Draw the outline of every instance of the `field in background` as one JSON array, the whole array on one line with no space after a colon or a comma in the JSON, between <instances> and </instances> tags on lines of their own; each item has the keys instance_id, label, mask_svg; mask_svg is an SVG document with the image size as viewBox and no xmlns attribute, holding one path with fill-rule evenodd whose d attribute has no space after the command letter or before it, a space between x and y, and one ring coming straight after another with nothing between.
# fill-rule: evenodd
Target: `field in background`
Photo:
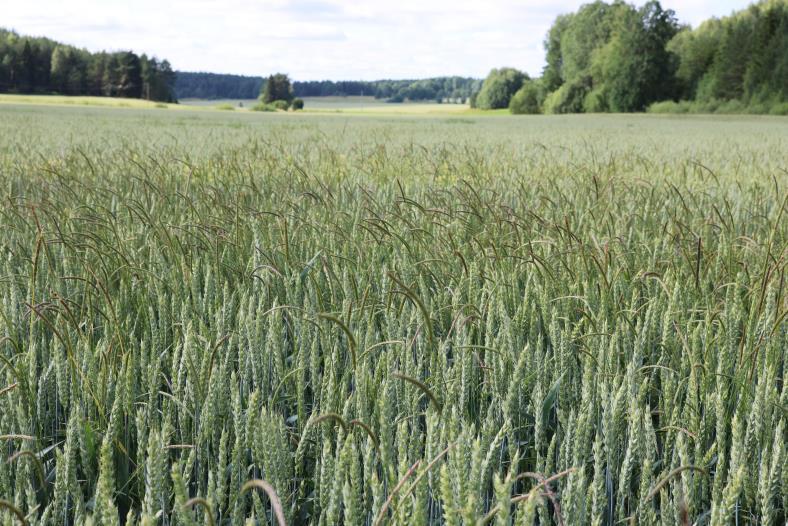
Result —
<instances>
[{"instance_id":1,"label":"field in background","mask_svg":"<svg viewBox=\"0 0 788 526\"><path fill-rule=\"evenodd\" d=\"M178 103L183 106L189 106L203 108L208 108L231 107L236 110L248 110L258 104L258 99L186 99L182 99Z\"/></svg>"},{"instance_id":2,"label":"field in background","mask_svg":"<svg viewBox=\"0 0 788 526\"><path fill-rule=\"evenodd\" d=\"M303 99L305 103L305 112L361 113L394 114L448 114L467 113L470 109L468 105L452 104L440 104L432 102L404 103L387 103L386 101L369 96L352 96L348 97L307 97ZM238 110L249 110L258 102L254 99L250 100L225 99L220 100L185 99L181 101L181 105L216 108L221 106Z\"/></svg>"},{"instance_id":3,"label":"field in background","mask_svg":"<svg viewBox=\"0 0 788 526\"><path fill-rule=\"evenodd\" d=\"M138 99L86 96L39 95L0 94L0 104L23 104L57 106L87 106L117 108L152 109L159 109L178 108L177 104L168 104Z\"/></svg>"},{"instance_id":4,"label":"field in background","mask_svg":"<svg viewBox=\"0 0 788 526\"><path fill-rule=\"evenodd\" d=\"M470 109L468 105L460 104L440 104L432 102L394 103L389 103L383 100L372 97L313 97L304 99L306 111L352 113L401 114L449 114L466 113Z\"/></svg>"},{"instance_id":5,"label":"field in background","mask_svg":"<svg viewBox=\"0 0 788 526\"><path fill-rule=\"evenodd\" d=\"M0 110L0 382L0 520L17 513L31 523L117 523L120 516L151 525L162 515L172 524L242 524L246 519L293 524L664 524L784 524L788 507L786 262L788 255L786 208L788 122L785 118L584 115L489 118L475 115L221 112L181 106L180 112L2 103Z\"/></svg>"},{"instance_id":6,"label":"field in background","mask_svg":"<svg viewBox=\"0 0 788 526\"><path fill-rule=\"evenodd\" d=\"M148 109L184 109L248 111L259 102L255 99L223 99L219 100L185 99L178 104L167 104L135 99L103 97L46 95L22 95L0 94L0 104L22 104L52 106L76 106ZM390 103L371 97L314 97L305 99L305 113L326 113L401 114L407 115L430 114L451 114L478 113L493 114L501 112L478 112L470 109L468 105L427 103Z\"/></svg>"}]
</instances>

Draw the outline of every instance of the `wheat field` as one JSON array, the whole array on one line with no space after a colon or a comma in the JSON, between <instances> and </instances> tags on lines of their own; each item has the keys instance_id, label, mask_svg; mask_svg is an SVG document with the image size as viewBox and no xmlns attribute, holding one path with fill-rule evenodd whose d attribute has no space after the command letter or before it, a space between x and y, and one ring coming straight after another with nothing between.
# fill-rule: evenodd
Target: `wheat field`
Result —
<instances>
[{"instance_id":1,"label":"wheat field","mask_svg":"<svg viewBox=\"0 0 788 526\"><path fill-rule=\"evenodd\" d=\"M566 525L785 524L788 510L786 259L788 255L788 122L784 118L619 116L489 117L282 115L5 105L0 108L0 519L3 524L305 524L338 525L427 524Z\"/></svg>"}]
</instances>

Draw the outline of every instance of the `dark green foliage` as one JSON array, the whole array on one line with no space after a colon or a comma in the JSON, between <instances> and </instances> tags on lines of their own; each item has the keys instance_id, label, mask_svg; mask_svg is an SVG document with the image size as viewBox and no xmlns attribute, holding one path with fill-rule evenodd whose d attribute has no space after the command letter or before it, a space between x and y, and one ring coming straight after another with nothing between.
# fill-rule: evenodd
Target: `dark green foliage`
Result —
<instances>
[{"instance_id":1,"label":"dark green foliage","mask_svg":"<svg viewBox=\"0 0 788 526\"><path fill-rule=\"evenodd\" d=\"M721 34L718 29L721 24L719 19L712 19L703 23L696 30L685 30L678 33L667 45L667 50L678 57L678 66L675 74L680 96L684 98L694 97L701 79L713 62L719 43Z\"/></svg>"},{"instance_id":2,"label":"dark green foliage","mask_svg":"<svg viewBox=\"0 0 788 526\"><path fill-rule=\"evenodd\" d=\"M189 72L177 71L175 75L175 82L174 87L176 95L180 99L254 99L258 97L261 91L264 81L263 77L257 77L199 72Z\"/></svg>"},{"instance_id":3,"label":"dark green foliage","mask_svg":"<svg viewBox=\"0 0 788 526\"><path fill-rule=\"evenodd\" d=\"M79 50L70 46L58 45L54 49L51 58L50 85L54 91L65 94L76 94L85 92L89 88L88 77L89 54L83 50Z\"/></svg>"},{"instance_id":4,"label":"dark green foliage","mask_svg":"<svg viewBox=\"0 0 788 526\"><path fill-rule=\"evenodd\" d=\"M784 0L764 0L727 18L709 20L694 30L679 26L673 10L663 10L658 1L649 1L641 8L619 1L609 4L599 1L584 5L575 13L557 17L545 40L546 62L542 82L548 95L543 108L549 113L641 111L658 101L682 99L699 102L682 108L724 107L726 112L745 111L756 113L780 112L779 105L785 102L788 78L788 4ZM663 104L657 107L660 112L675 107ZM721 104L727 101L737 101L741 103Z\"/></svg>"},{"instance_id":5,"label":"dark green foliage","mask_svg":"<svg viewBox=\"0 0 788 526\"><path fill-rule=\"evenodd\" d=\"M544 109L546 113L581 113L585 110L584 103L586 96L590 91L593 79L589 76L584 76L569 82L565 83L557 90L549 94L545 100Z\"/></svg>"},{"instance_id":6,"label":"dark green foliage","mask_svg":"<svg viewBox=\"0 0 788 526\"><path fill-rule=\"evenodd\" d=\"M251 108L254 111L270 112L279 111L287 111L291 107L291 103L287 101L283 100L275 100L267 103L262 101L257 104Z\"/></svg>"},{"instance_id":7,"label":"dark green foliage","mask_svg":"<svg viewBox=\"0 0 788 526\"><path fill-rule=\"evenodd\" d=\"M433 101L462 102L468 99L474 93L478 92L482 84L480 79L461 77L439 77L419 80L382 80L373 82L375 97L393 102L435 100Z\"/></svg>"},{"instance_id":8,"label":"dark green foliage","mask_svg":"<svg viewBox=\"0 0 788 526\"><path fill-rule=\"evenodd\" d=\"M21 36L14 32L0 29L0 92L23 93L59 93L69 95L114 96L171 102L175 100L173 92L174 74L167 59L160 61L154 57L139 56L129 51L91 53L86 50L63 44L44 38L34 38Z\"/></svg>"},{"instance_id":9,"label":"dark green foliage","mask_svg":"<svg viewBox=\"0 0 788 526\"><path fill-rule=\"evenodd\" d=\"M295 110L302 110L304 107L304 103L303 99L299 98L297 98L293 100L292 105L292 109Z\"/></svg>"},{"instance_id":10,"label":"dark green foliage","mask_svg":"<svg viewBox=\"0 0 788 526\"><path fill-rule=\"evenodd\" d=\"M130 52L121 52L118 57L118 62L116 75L117 83L116 88L118 96L132 98L140 98L142 94L142 67L138 56Z\"/></svg>"},{"instance_id":11,"label":"dark green foliage","mask_svg":"<svg viewBox=\"0 0 788 526\"><path fill-rule=\"evenodd\" d=\"M563 32L570 23L572 15L562 15L557 18L550 29L544 44L546 52L545 60L547 64L543 71L542 80L545 89L549 92L557 90L563 82L562 77L562 72L563 58L561 52L561 39Z\"/></svg>"},{"instance_id":12,"label":"dark green foliage","mask_svg":"<svg viewBox=\"0 0 788 526\"><path fill-rule=\"evenodd\" d=\"M641 111L651 102L675 96L674 71L677 63L665 45L680 30L672 10L663 10L658 2L650 1L639 9L620 1L610 4L598 1L582 7L577 13L559 17L551 30L545 43L547 54L547 65L544 72L545 84L552 91L546 110L553 113L593 111L615 111L620 112Z\"/></svg>"},{"instance_id":13,"label":"dark green foliage","mask_svg":"<svg viewBox=\"0 0 788 526\"><path fill-rule=\"evenodd\" d=\"M537 114L542 112L542 107L544 100L544 91L539 81L526 81L520 89L515 94L512 98L509 104L509 109L512 114Z\"/></svg>"},{"instance_id":14,"label":"dark green foliage","mask_svg":"<svg viewBox=\"0 0 788 526\"><path fill-rule=\"evenodd\" d=\"M160 61L154 57L148 57L144 54L140 57L141 65L142 87L142 97L149 100L166 101L175 101L174 92L175 74L171 67L170 63L165 59Z\"/></svg>"},{"instance_id":15,"label":"dark green foliage","mask_svg":"<svg viewBox=\"0 0 788 526\"><path fill-rule=\"evenodd\" d=\"M360 81L337 81L323 80L321 81L300 81L294 82L294 90L297 96L302 97L335 96L370 96L375 94L375 89L374 82Z\"/></svg>"},{"instance_id":16,"label":"dark green foliage","mask_svg":"<svg viewBox=\"0 0 788 526\"><path fill-rule=\"evenodd\" d=\"M440 77L416 80L409 79L403 80L349 81L317 81L295 82L294 89L297 96L302 97L327 96L373 96L379 99L385 99L391 102L418 101L434 100L460 102L469 97L481 88L481 79L455 77Z\"/></svg>"},{"instance_id":17,"label":"dark green foliage","mask_svg":"<svg viewBox=\"0 0 788 526\"><path fill-rule=\"evenodd\" d=\"M713 20L703 24L693 31L682 32L670 41L668 48L678 56L677 77L681 84L681 98L700 102L740 100L749 108L770 107L786 100L788 85L788 3L784 1L769 0L760 2L721 20Z\"/></svg>"},{"instance_id":18,"label":"dark green foliage","mask_svg":"<svg viewBox=\"0 0 788 526\"><path fill-rule=\"evenodd\" d=\"M476 99L476 107L483 109L498 109L508 107L512 97L522 86L524 81L528 80L528 75L520 71L513 68L502 68L491 70L484 83Z\"/></svg>"},{"instance_id":19,"label":"dark green foliage","mask_svg":"<svg viewBox=\"0 0 788 526\"><path fill-rule=\"evenodd\" d=\"M788 115L788 102L777 101L745 104L737 98L725 101L718 99L712 99L707 101L699 100L664 101L651 104L646 111L650 113L695 113L718 114L755 114Z\"/></svg>"},{"instance_id":20,"label":"dark green foliage","mask_svg":"<svg viewBox=\"0 0 788 526\"><path fill-rule=\"evenodd\" d=\"M49 39L39 38L34 39L23 37L14 32L0 29L0 92L18 91L29 92L44 89L50 84L51 53L57 44Z\"/></svg>"},{"instance_id":21,"label":"dark green foliage","mask_svg":"<svg viewBox=\"0 0 788 526\"><path fill-rule=\"evenodd\" d=\"M290 104L288 101L284 100L276 100L271 102L271 104L276 110L285 111L289 108Z\"/></svg>"},{"instance_id":22,"label":"dark green foliage","mask_svg":"<svg viewBox=\"0 0 788 526\"><path fill-rule=\"evenodd\" d=\"M482 81L478 79L462 77L439 77L419 80L336 81L292 81L294 96L301 97L346 96L372 96L392 102L435 100L455 102L463 102L480 89ZM258 97L265 81L262 77L255 77L209 73L177 72L175 90L178 98L223 99L251 99Z\"/></svg>"},{"instance_id":23,"label":"dark green foliage","mask_svg":"<svg viewBox=\"0 0 788 526\"><path fill-rule=\"evenodd\" d=\"M271 112L276 111L276 107L275 109L272 104L266 104L261 102L255 105L251 108L252 111L265 112Z\"/></svg>"},{"instance_id":24,"label":"dark green foliage","mask_svg":"<svg viewBox=\"0 0 788 526\"><path fill-rule=\"evenodd\" d=\"M261 102L268 104L278 101L285 101L287 107L294 97L293 87L287 74L277 73L268 77L262 88L260 95Z\"/></svg>"},{"instance_id":25,"label":"dark green foliage","mask_svg":"<svg viewBox=\"0 0 788 526\"><path fill-rule=\"evenodd\" d=\"M620 49L619 57L624 74L605 79L612 85L610 103L612 111L642 111L650 102L674 97L676 93L675 82L676 59L666 49L666 45L680 30L673 10L663 10L658 1L650 1L638 10L634 23L618 36Z\"/></svg>"}]
</instances>

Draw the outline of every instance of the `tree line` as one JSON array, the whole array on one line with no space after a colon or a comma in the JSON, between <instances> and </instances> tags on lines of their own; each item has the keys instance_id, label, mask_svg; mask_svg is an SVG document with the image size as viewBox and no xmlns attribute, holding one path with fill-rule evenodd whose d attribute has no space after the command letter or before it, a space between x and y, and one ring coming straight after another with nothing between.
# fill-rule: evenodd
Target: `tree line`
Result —
<instances>
[{"instance_id":1,"label":"tree line","mask_svg":"<svg viewBox=\"0 0 788 526\"><path fill-rule=\"evenodd\" d=\"M288 105L296 97L339 96L372 96L392 102L414 101L467 102L479 109L509 108L512 113L630 112L647 110L657 112L743 112L788 114L788 0L763 0L727 17L710 19L694 29L678 23L675 12L652 0L639 8L620 0L610 3L598 0L556 18L545 39L546 65L540 78L533 78L513 68L494 68L484 80L465 77L442 77L414 80L340 81L294 81ZM183 98L220 99L253 99L265 91L266 78L195 72L173 72L169 62L127 51L94 53L45 38L31 38L0 28L0 92L117 96L167 101Z\"/></svg>"},{"instance_id":2,"label":"tree line","mask_svg":"<svg viewBox=\"0 0 788 526\"><path fill-rule=\"evenodd\" d=\"M695 29L679 24L673 11L663 9L658 1L650 1L640 8L620 1L609 3L598 1L581 6L577 12L559 16L551 27L545 40L546 64L541 77L533 79L524 73L512 68L493 69L471 101L472 106L484 109L509 108L512 113L552 113L657 111L741 112L788 114L788 2L784 0L764 0L727 17L708 20Z\"/></svg>"},{"instance_id":3,"label":"tree line","mask_svg":"<svg viewBox=\"0 0 788 526\"><path fill-rule=\"evenodd\" d=\"M260 93L265 79L261 77L201 72L190 72L176 71L175 76L174 90L178 99L256 99Z\"/></svg>"},{"instance_id":4,"label":"tree line","mask_svg":"<svg viewBox=\"0 0 788 526\"><path fill-rule=\"evenodd\" d=\"M173 89L175 75L169 62L145 55L138 55L130 51L92 53L86 50L57 42L47 38L22 36L13 31L0 29L0 92L21 93L53 93L71 95L112 96L170 102L176 100Z\"/></svg>"},{"instance_id":5,"label":"tree line","mask_svg":"<svg viewBox=\"0 0 788 526\"><path fill-rule=\"evenodd\" d=\"M412 80L342 81L295 81L291 83L295 97L346 96L373 96L378 99L384 99L392 102L415 101L465 102L474 93L480 89L483 80L457 76ZM179 99L195 98L204 99L255 99L264 89L265 79L261 77L195 72L180 72L176 72L175 93Z\"/></svg>"}]
</instances>

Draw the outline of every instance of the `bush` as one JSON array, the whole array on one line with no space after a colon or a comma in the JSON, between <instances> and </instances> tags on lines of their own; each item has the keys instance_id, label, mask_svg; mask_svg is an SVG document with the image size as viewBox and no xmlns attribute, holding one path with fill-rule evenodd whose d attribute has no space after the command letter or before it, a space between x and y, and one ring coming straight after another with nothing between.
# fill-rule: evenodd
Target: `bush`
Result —
<instances>
[{"instance_id":1,"label":"bush","mask_svg":"<svg viewBox=\"0 0 788 526\"><path fill-rule=\"evenodd\" d=\"M500 69L493 69L486 78L478 95L476 101L478 108L483 109L494 109L507 108L513 96L522 86L525 81L529 80L527 75L513 68L502 68Z\"/></svg>"},{"instance_id":2,"label":"bush","mask_svg":"<svg viewBox=\"0 0 788 526\"><path fill-rule=\"evenodd\" d=\"M298 110L302 110L304 107L304 103L303 99L299 98L297 98L293 100L292 105L292 109L296 111Z\"/></svg>"},{"instance_id":3,"label":"bush","mask_svg":"<svg viewBox=\"0 0 788 526\"><path fill-rule=\"evenodd\" d=\"M772 105L769 110L769 114L772 115L788 116L788 102L779 102Z\"/></svg>"},{"instance_id":4,"label":"bush","mask_svg":"<svg viewBox=\"0 0 788 526\"><path fill-rule=\"evenodd\" d=\"M722 103L716 108L716 113L723 114L741 114L749 112L747 106L739 100L733 99L734 100L729 100ZM761 113L759 110L757 113Z\"/></svg>"},{"instance_id":5,"label":"bush","mask_svg":"<svg viewBox=\"0 0 788 526\"><path fill-rule=\"evenodd\" d=\"M265 103L261 102L252 107L252 111L263 111L267 112L280 111L287 111L290 106L290 103L284 100L277 100L270 103Z\"/></svg>"},{"instance_id":6,"label":"bush","mask_svg":"<svg viewBox=\"0 0 788 526\"><path fill-rule=\"evenodd\" d=\"M725 100L711 99L706 101L664 101L651 104L647 109L647 113L676 114L684 113L701 114L757 114L788 115L788 102L751 102L747 104L737 99Z\"/></svg>"},{"instance_id":7,"label":"bush","mask_svg":"<svg viewBox=\"0 0 788 526\"><path fill-rule=\"evenodd\" d=\"M538 114L542 112L542 105L544 100L543 91L538 83L534 81L526 81L520 89L515 94L512 98L509 105L509 109L512 114Z\"/></svg>"},{"instance_id":8,"label":"bush","mask_svg":"<svg viewBox=\"0 0 788 526\"><path fill-rule=\"evenodd\" d=\"M584 101L591 88L591 77L584 77L571 83L565 83L560 88L553 92L545 99L544 106L544 112L552 114L575 113L580 113L584 112Z\"/></svg>"},{"instance_id":9,"label":"bush","mask_svg":"<svg viewBox=\"0 0 788 526\"><path fill-rule=\"evenodd\" d=\"M690 103L687 101L676 102L671 100L665 101L652 103L647 109L648 113L662 114L681 113L688 113L690 109Z\"/></svg>"}]
</instances>

